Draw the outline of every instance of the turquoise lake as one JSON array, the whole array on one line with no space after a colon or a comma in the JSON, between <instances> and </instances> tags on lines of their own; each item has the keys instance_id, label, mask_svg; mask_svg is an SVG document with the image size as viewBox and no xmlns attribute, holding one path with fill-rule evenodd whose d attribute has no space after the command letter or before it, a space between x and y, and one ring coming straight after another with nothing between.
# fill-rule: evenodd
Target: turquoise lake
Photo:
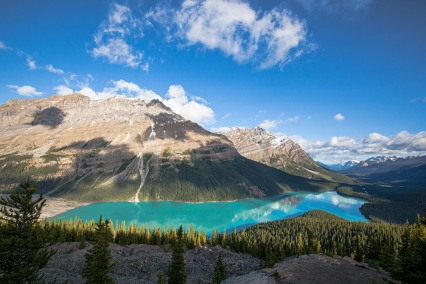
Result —
<instances>
[{"instance_id":1,"label":"turquoise lake","mask_svg":"<svg viewBox=\"0 0 426 284\"><path fill-rule=\"evenodd\" d=\"M268 221L279 220L299 215L314 209L320 209L334 214L351 221L367 221L360 212L359 208L364 202L357 199L343 197L332 191L318 194L300 193L287 193L277 196L259 199L251 199L228 202L217 202L189 203L169 201L133 202L111 202L97 203L71 210L57 216L53 218L68 220L78 217L84 220L98 220L101 214L105 218L120 222L124 220L128 226L131 221L139 226L143 224L151 228L159 227L164 229L175 228L181 225L187 229L192 223L197 231L205 230L209 235L215 227L221 232L224 230L241 229L250 225Z\"/></svg>"}]
</instances>

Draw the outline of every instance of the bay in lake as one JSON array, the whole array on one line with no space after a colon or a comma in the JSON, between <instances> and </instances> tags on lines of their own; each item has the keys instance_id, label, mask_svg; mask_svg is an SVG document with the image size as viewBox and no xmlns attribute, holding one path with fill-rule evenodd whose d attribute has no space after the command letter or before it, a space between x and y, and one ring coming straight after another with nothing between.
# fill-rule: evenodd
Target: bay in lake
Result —
<instances>
[{"instance_id":1,"label":"bay in lake","mask_svg":"<svg viewBox=\"0 0 426 284\"><path fill-rule=\"evenodd\" d=\"M129 202L109 202L97 203L82 207L76 208L54 217L58 219L68 220L78 217L85 221L90 220L98 220L101 214L105 218L120 222L124 220L128 226L132 222L139 226L144 224L150 228L159 227L163 229L176 228L182 225L186 230L192 223L196 230L205 230L207 234L211 233L215 227L221 232L235 228L240 229L258 223L283 219L299 215L314 209L320 209L336 215L351 221L366 221L358 209L364 202L360 200L341 196L333 191L318 194L298 193L288 193L268 198L240 200L229 202L217 202L189 203L169 201L157 201L133 203Z\"/></svg>"}]
</instances>

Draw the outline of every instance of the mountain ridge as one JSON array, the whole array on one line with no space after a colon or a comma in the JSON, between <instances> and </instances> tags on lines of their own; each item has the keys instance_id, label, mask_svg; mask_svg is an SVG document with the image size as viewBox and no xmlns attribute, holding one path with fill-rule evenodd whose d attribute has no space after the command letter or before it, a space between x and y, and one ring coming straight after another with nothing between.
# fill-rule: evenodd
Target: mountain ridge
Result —
<instances>
[{"instance_id":1,"label":"mountain ridge","mask_svg":"<svg viewBox=\"0 0 426 284\"><path fill-rule=\"evenodd\" d=\"M219 133L224 135L231 140L240 154L245 157L275 168L287 173L310 179L324 180L338 182L352 182L350 179L340 174L327 170L316 162L294 141L287 137L282 139L278 138L271 132L258 126L252 129L246 128L232 128L231 130Z\"/></svg>"},{"instance_id":2,"label":"mountain ridge","mask_svg":"<svg viewBox=\"0 0 426 284\"><path fill-rule=\"evenodd\" d=\"M176 114L157 100L147 101L117 97L104 100L91 100L80 93L67 96L53 96L41 99L23 100L14 100L0 106L0 124L4 130L0 136L0 161L3 165L1 174L0 185L2 193L12 190L20 182L30 176L40 182L40 192L51 196L84 201L120 201L165 200L196 201L231 200L275 195L285 191L321 191L336 187L338 183L325 180L312 180L286 173L241 156L228 138L223 135L209 132L197 124L187 120Z\"/></svg>"}]
</instances>

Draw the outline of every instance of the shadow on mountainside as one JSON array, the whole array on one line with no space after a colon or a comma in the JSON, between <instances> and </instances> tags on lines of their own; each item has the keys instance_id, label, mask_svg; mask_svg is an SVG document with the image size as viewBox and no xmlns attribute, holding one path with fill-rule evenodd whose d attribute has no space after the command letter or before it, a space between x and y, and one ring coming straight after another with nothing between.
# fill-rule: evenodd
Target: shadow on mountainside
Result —
<instances>
[{"instance_id":1,"label":"shadow on mountainside","mask_svg":"<svg viewBox=\"0 0 426 284\"><path fill-rule=\"evenodd\" d=\"M31 121L31 125L43 125L51 128L55 128L59 126L63 121L66 114L60 109L56 107L50 107L43 110L36 112L36 113L32 122Z\"/></svg>"},{"instance_id":2,"label":"shadow on mountainside","mask_svg":"<svg viewBox=\"0 0 426 284\"><path fill-rule=\"evenodd\" d=\"M128 145L112 145L103 138L98 137L87 141L78 141L67 146L52 151L50 155L58 157L57 164L60 160L59 157L68 156L72 153L73 162L71 168L61 177L43 182L40 187L44 193L53 196L85 201L114 201L129 200L135 193L140 183L139 173L136 169L128 172L125 178L119 179L114 179L113 177L124 171L136 158L135 154L129 151Z\"/></svg>"},{"instance_id":3,"label":"shadow on mountainside","mask_svg":"<svg viewBox=\"0 0 426 284\"><path fill-rule=\"evenodd\" d=\"M236 152L235 148L221 142L215 142L191 151L179 162L166 159L162 157L152 156L150 165L151 171L145 183L140 199L196 201L217 200L230 200L277 195L285 191L310 191L316 192L334 188L335 184L329 182L312 180L292 175L243 157ZM226 157L226 151L235 151L233 155Z\"/></svg>"},{"instance_id":4,"label":"shadow on mountainside","mask_svg":"<svg viewBox=\"0 0 426 284\"><path fill-rule=\"evenodd\" d=\"M42 191L52 196L84 201L127 201L134 198L142 183L143 185L138 196L139 200L220 201L260 197L277 195L285 191L302 191L317 192L334 188L336 184L328 182L303 178L286 173L282 171L243 157L230 145L219 141L215 141L198 148L184 151L179 157L168 154L160 156L148 152L139 157L130 151L127 145L112 145L103 138L95 138L88 141L79 141L50 152L49 160L60 162L60 157L74 155L71 168L63 176L53 180L47 180L42 183Z\"/></svg>"},{"instance_id":5,"label":"shadow on mountainside","mask_svg":"<svg viewBox=\"0 0 426 284\"><path fill-rule=\"evenodd\" d=\"M143 137L145 140L156 139L165 139L167 138L184 141L187 137L186 135L188 131L196 133L203 135L217 135L207 131L197 124L188 120L181 120L181 118L176 115L172 115L167 113L161 113L157 115L147 115L154 123L154 127L155 137L153 137L153 129L150 127L144 132Z\"/></svg>"}]
</instances>

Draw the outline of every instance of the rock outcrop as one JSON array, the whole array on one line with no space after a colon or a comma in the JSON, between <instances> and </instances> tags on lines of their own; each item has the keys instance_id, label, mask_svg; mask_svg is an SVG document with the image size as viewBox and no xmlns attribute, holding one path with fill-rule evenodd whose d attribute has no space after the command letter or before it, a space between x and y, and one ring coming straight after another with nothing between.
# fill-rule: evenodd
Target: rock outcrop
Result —
<instances>
[{"instance_id":1,"label":"rock outcrop","mask_svg":"<svg viewBox=\"0 0 426 284\"><path fill-rule=\"evenodd\" d=\"M346 283L368 284L373 283L400 283L395 281L384 271L380 269L375 269L370 267L366 264L357 262L347 257L336 256L332 257L320 254L314 255L304 255L297 257L290 257L277 264L272 268L269 268L258 271L254 271L248 274L240 276L232 276L221 283L226 284L238 284L243 283L252 284L273 284L277 283L288 284L292 283L296 284L308 284L315 283L319 284Z\"/></svg>"},{"instance_id":2,"label":"rock outcrop","mask_svg":"<svg viewBox=\"0 0 426 284\"><path fill-rule=\"evenodd\" d=\"M167 270L171 260L171 250L169 246L134 245L122 246L114 244L110 244L110 248L115 265L112 270L111 275L117 283L129 284L144 283L156 283L159 272L167 277ZM186 251L185 256L186 269L188 277L188 283L211 283L213 278L214 267L220 253L222 254L224 263L230 276L237 276L246 274L259 268L259 260L246 254L242 254L234 253L219 246L215 247L197 247L191 250ZM84 256L89 246L84 249L78 249L79 243L62 243L54 245L53 248L58 250L41 273L45 274L47 280L53 280L56 278L59 283L66 281L70 283L85 283L81 275L84 264Z\"/></svg>"},{"instance_id":3,"label":"rock outcrop","mask_svg":"<svg viewBox=\"0 0 426 284\"><path fill-rule=\"evenodd\" d=\"M281 262L277 263L273 268L259 269L260 260L247 254L235 253L218 246L214 247L206 246L192 249L185 252L186 269L188 277L188 283L212 283L214 267L218 257L221 253L228 274L224 284L238 284L243 283L252 284L295 283L299 284L310 283L381 283L385 281L392 281L388 274L382 270L373 269L366 264L357 262L347 257L336 256L332 257L320 254L286 258ZM122 246L110 243L110 248L115 265L110 274L117 284L156 283L158 274L162 273L167 277L167 271L171 258L171 250L169 246L136 245ZM81 275L84 264L84 255L90 245L83 249L79 249L79 243L60 243L52 246L53 249L58 249L56 253L41 272L49 280L55 279L59 282L67 281L76 284L85 282Z\"/></svg>"}]
</instances>

